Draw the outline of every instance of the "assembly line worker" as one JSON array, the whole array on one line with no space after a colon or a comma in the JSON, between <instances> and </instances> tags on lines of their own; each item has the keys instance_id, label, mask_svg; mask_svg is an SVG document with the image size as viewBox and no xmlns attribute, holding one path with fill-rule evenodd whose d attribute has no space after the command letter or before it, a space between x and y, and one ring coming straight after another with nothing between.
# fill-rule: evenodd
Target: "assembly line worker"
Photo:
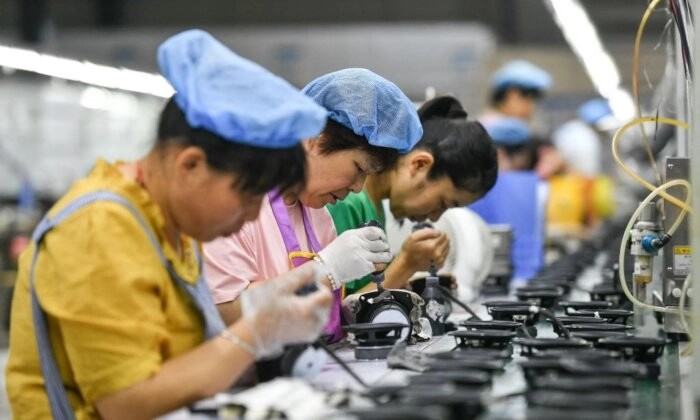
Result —
<instances>
[{"instance_id":1,"label":"assembly line worker","mask_svg":"<svg viewBox=\"0 0 700 420\"><path fill-rule=\"evenodd\" d=\"M514 60L504 65L495 72L491 78L491 90L490 95L491 107L477 119L486 126L504 117L522 120L530 126L538 126L537 121L533 122L538 105L552 85L552 79L549 73L537 66L525 60ZM535 155L535 170L544 180L553 174L552 169L562 162L562 158L556 148L546 141L539 141L537 137L533 136L528 146ZM540 126L540 131L550 131Z\"/></svg>"},{"instance_id":2,"label":"assembly line worker","mask_svg":"<svg viewBox=\"0 0 700 420\"><path fill-rule=\"evenodd\" d=\"M483 123L487 131L491 137L496 148L498 163L498 169L500 172L523 171L533 171L538 163L538 157L531 130L525 122L520 119L501 116L503 117L491 119Z\"/></svg>"},{"instance_id":3,"label":"assembly line worker","mask_svg":"<svg viewBox=\"0 0 700 420\"><path fill-rule=\"evenodd\" d=\"M400 157L395 167L388 171L368 176L363 190L329 207L337 231L341 233L367 220L379 219L384 226L382 200L387 199L392 214L397 220L408 219L415 221L436 220L448 209L468 205L486 194L495 183L498 172L496 154L490 137L480 123L467 120L467 114L455 97L443 96L429 101L422 105L418 111L424 130L423 136L410 153ZM415 272L427 270L432 259L441 267L449 251L449 243L445 233L432 229L423 229L412 233L404 242L400 251L385 271L384 286L391 288L402 288ZM367 290L376 287L368 277L345 285L348 293Z\"/></svg>"},{"instance_id":4,"label":"assembly line worker","mask_svg":"<svg viewBox=\"0 0 700 420\"><path fill-rule=\"evenodd\" d=\"M527 61L521 60L514 60L499 68L493 75L490 82L490 108L477 119L484 124L492 118L496 118L504 116L516 118L529 121L533 118L537 105L552 84L551 77L546 71Z\"/></svg>"},{"instance_id":5,"label":"assembly line worker","mask_svg":"<svg viewBox=\"0 0 700 420\"><path fill-rule=\"evenodd\" d=\"M98 161L89 176L75 183L50 211L34 233L34 244L22 255L13 304L7 386L14 419L79 418L135 419L156 417L228 388L255 359L279 351L285 343L315 340L327 321L332 295L326 287L306 297L297 296L294 291L314 279L313 264L243 294L243 319L226 329L202 279L198 242L238 231L244 222L256 219L263 195L273 187L284 193L302 188L305 178L305 156L299 140L319 134L326 122L326 111L286 82L253 63L234 54L205 32L194 30L174 36L160 46L157 59L163 74L177 91L161 113L156 144L146 156L134 163Z\"/></svg>"},{"instance_id":6,"label":"assembly line worker","mask_svg":"<svg viewBox=\"0 0 700 420\"><path fill-rule=\"evenodd\" d=\"M342 284L375 271L376 267L368 261L387 263L391 258L389 251L383 231L375 227L349 230L337 237L330 214L324 205L344 199L351 191L360 191L367 175L392 167L399 153L410 150L423 133L414 105L395 84L366 69L345 69L319 77L304 88L303 92L328 111L328 123L322 134L303 143L308 158L308 177L306 187L297 200L286 196L271 196L264 200L259 220L246 224L239 233L204 244L206 277L223 318L229 324L240 317L240 301L236 297L253 282L277 276L314 258L320 258L330 273L335 293L331 318L324 331L334 341L343 336L340 326L340 304L342 297Z\"/></svg>"},{"instance_id":7,"label":"assembly line worker","mask_svg":"<svg viewBox=\"0 0 700 420\"><path fill-rule=\"evenodd\" d=\"M550 178L550 193L547 211L547 230L548 238L561 236L579 238L584 238L594 230L602 220L612 215L614 210L614 200L613 181L602 173L603 163L609 160L614 163L609 146L604 148L595 123L608 124L615 124L615 120L607 101L601 98L588 101L578 109L578 118L567 121L552 133L552 140L563 158L564 164L562 170Z\"/></svg>"},{"instance_id":8,"label":"assembly line worker","mask_svg":"<svg viewBox=\"0 0 700 420\"><path fill-rule=\"evenodd\" d=\"M551 173L557 173L558 161L548 156L537 155L537 150L533 145L532 133L525 122L516 118L503 117L485 122L484 126L491 137L497 149L499 174L496 186L483 198L469 207L489 224L506 224L511 226L513 234L512 252L514 285L531 278L542 268L544 254L544 223L548 190L548 185L534 169L537 163L545 162Z\"/></svg>"}]
</instances>

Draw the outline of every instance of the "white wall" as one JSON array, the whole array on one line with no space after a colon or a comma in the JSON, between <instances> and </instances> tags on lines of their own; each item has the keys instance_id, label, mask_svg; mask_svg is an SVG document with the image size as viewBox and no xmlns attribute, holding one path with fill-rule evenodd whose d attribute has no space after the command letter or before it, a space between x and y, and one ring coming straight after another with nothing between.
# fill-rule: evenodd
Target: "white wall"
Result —
<instances>
[{"instance_id":1,"label":"white wall","mask_svg":"<svg viewBox=\"0 0 700 420\"><path fill-rule=\"evenodd\" d=\"M162 101L156 98L104 90L77 84L54 81L41 77L29 79L13 76L0 79L0 138L0 196L15 195L21 182L19 172L27 172L32 183L39 192L55 197L63 193L73 181L87 173L97 157L103 157L110 160L135 158L146 151L155 137L155 124ZM18 171L16 165L22 166Z\"/></svg>"}]
</instances>

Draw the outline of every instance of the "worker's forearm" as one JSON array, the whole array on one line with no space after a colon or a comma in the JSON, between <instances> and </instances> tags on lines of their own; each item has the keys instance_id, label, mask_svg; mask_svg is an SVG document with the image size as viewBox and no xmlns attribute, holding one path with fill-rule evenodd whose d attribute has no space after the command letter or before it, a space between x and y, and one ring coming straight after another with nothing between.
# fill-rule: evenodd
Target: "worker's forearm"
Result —
<instances>
[{"instance_id":1,"label":"worker's forearm","mask_svg":"<svg viewBox=\"0 0 700 420\"><path fill-rule=\"evenodd\" d=\"M221 337L216 337L188 352L165 362L156 375L129 388L104 397L96 402L96 406L101 416L106 419L150 419L168 413L193 402L213 395L229 388L254 360L253 356L244 349ZM246 324L241 321L229 329L247 343L253 343L253 338Z\"/></svg>"},{"instance_id":2,"label":"worker's forearm","mask_svg":"<svg viewBox=\"0 0 700 420\"><path fill-rule=\"evenodd\" d=\"M236 322L241 319L242 315L241 303L240 299L235 299L235 300L218 304L217 303L217 308L221 317L226 325L228 326L232 325Z\"/></svg>"},{"instance_id":3,"label":"worker's forearm","mask_svg":"<svg viewBox=\"0 0 700 420\"><path fill-rule=\"evenodd\" d=\"M241 299L237 298L234 300L217 304L217 308L219 313L226 325L232 325L242 318L242 312ZM325 276L320 279L320 283L331 289L331 284L329 278ZM294 269L293 271L299 270L300 274L306 272L311 268L305 265L303 269L299 268ZM256 287L262 283L262 281L257 281L249 283L248 288Z\"/></svg>"},{"instance_id":4,"label":"worker's forearm","mask_svg":"<svg viewBox=\"0 0 700 420\"><path fill-rule=\"evenodd\" d=\"M405 287L411 277L417 270L409 264L403 253L400 252L394 259L385 271L385 276L383 284L384 288L401 288Z\"/></svg>"}]
</instances>

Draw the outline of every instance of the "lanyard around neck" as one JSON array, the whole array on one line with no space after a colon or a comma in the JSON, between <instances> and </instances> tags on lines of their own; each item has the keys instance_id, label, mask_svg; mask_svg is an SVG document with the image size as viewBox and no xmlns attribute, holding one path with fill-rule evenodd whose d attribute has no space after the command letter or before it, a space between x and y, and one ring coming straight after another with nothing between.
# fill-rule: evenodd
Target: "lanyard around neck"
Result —
<instances>
[{"instance_id":1,"label":"lanyard around neck","mask_svg":"<svg viewBox=\"0 0 700 420\"><path fill-rule=\"evenodd\" d=\"M283 197L277 191L267 194L270 200L271 208L284 242L288 254L297 253L302 251L298 240L286 206ZM306 208L302 204L300 207L304 229L312 252L319 252L322 248L312 228Z\"/></svg>"}]
</instances>

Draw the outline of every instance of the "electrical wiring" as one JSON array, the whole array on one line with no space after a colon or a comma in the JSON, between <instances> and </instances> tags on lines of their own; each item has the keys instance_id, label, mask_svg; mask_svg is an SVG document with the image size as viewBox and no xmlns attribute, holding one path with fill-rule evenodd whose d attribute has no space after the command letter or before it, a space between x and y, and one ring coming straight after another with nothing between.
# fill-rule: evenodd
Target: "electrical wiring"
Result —
<instances>
[{"instance_id":1,"label":"electrical wiring","mask_svg":"<svg viewBox=\"0 0 700 420\"><path fill-rule=\"evenodd\" d=\"M539 313L545 316L553 325L556 331L561 332L565 338L570 339L571 337L569 329L550 311L548 309L532 305L528 309L531 313L535 314Z\"/></svg>"},{"instance_id":2,"label":"electrical wiring","mask_svg":"<svg viewBox=\"0 0 700 420\"><path fill-rule=\"evenodd\" d=\"M689 21L690 25L688 26L692 26L692 20L693 12L691 4L688 0L682 0L683 3L685 7L685 15Z\"/></svg>"},{"instance_id":3,"label":"electrical wiring","mask_svg":"<svg viewBox=\"0 0 700 420\"><path fill-rule=\"evenodd\" d=\"M318 339L315 343L318 347L320 347L336 362L340 365L342 369L346 371L351 377L363 387L368 388L369 386L356 374L354 370L350 368L348 364L339 357L322 339Z\"/></svg>"},{"instance_id":4,"label":"electrical wiring","mask_svg":"<svg viewBox=\"0 0 700 420\"><path fill-rule=\"evenodd\" d=\"M686 188L687 192L685 203L680 207L683 209L689 209L690 195L691 187L687 180L677 179L665 183L655 189L643 200L630 219L623 234L620 245L619 256L619 277L621 286L627 298L636 306L659 312L678 314L683 311L675 309L653 305L639 301L630 291L627 285L624 269L625 266L624 261L625 257L626 245L629 240L631 229L645 206L668 189L675 186L682 186ZM685 215L687 211L681 211L678 216L678 219L682 219ZM674 225L679 224L678 220Z\"/></svg>"},{"instance_id":5,"label":"electrical wiring","mask_svg":"<svg viewBox=\"0 0 700 420\"><path fill-rule=\"evenodd\" d=\"M641 119L641 105L639 93L639 54L642 35L646 26L649 17L661 0L653 0L648 6L640 22L635 39L633 54L633 61L632 84L633 93L637 117ZM641 128L645 148L651 165L656 177L657 183L661 184L661 176L652 152L648 137L643 126Z\"/></svg>"},{"instance_id":6,"label":"electrical wiring","mask_svg":"<svg viewBox=\"0 0 700 420\"><path fill-rule=\"evenodd\" d=\"M623 163L618 152L618 143L623 134L630 128L648 122L655 122L672 125L686 129L690 126L687 123L667 117L640 117L629 122L619 128L613 137L612 144L612 151L613 157L617 164L629 175L643 186L651 191L655 190L655 186L649 183L643 179ZM666 200L692 214L692 209L686 204L662 190L659 195Z\"/></svg>"},{"instance_id":7,"label":"electrical wiring","mask_svg":"<svg viewBox=\"0 0 700 420\"><path fill-rule=\"evenodd\" d=\"M441 292L443 296L455 303L467 312L476 320L482 320L469 306L465 304L451 294L450 290L443 286L437 285L438 288Z\"/></svg>"},{"instance_id":8,"label":"electrical wiring","mask_svg":"<svg viewBox=\"0 0 700 420\"><path fill-rule=\"evenodd\" d=\"M678 0L669 0L669 8L674 17L674 18L679 34L680 45L681 53L685 67L685 71L686 77L690 79L692 72L692 57L690 53L690 49L688 39L687 32L682 12L678 3Z\"/></svg>"}]
</instances>

